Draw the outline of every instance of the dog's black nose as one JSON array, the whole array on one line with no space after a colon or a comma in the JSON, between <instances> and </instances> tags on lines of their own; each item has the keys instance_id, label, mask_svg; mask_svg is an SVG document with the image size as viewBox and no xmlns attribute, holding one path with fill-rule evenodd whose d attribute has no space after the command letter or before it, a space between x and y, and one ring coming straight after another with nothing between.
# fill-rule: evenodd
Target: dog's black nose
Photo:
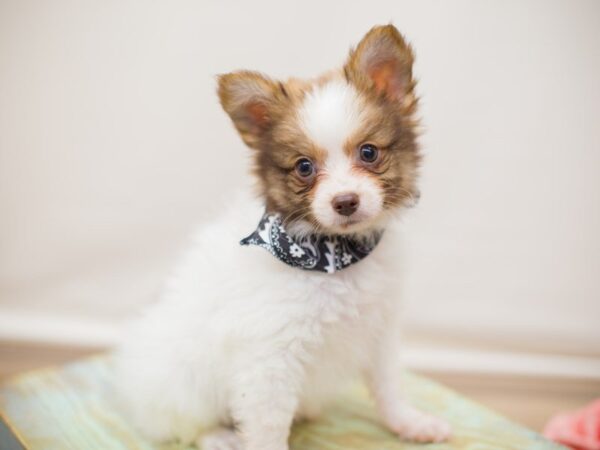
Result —
<instances>
[{"instance_id":1,"label":"dog's black nose","mask_svg":"<svg viewBox=\"0 0 600 450\"><path fill-rule=\"evenodd\" d=\"M358 208L359 204L359 198L357 194L353 193L343 193L345 194L340 194L334 197L332 201L332 205L335 211L339 214L345 216L349 216L353 214Z\"/></svg>"}]
</instances>

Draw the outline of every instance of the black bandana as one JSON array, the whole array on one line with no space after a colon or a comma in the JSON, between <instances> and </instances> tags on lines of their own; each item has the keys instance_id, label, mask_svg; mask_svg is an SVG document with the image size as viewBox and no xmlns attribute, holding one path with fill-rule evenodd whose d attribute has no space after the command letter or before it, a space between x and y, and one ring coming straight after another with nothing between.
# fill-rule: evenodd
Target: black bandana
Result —
<instances>
[{"instance_id":1,"label":"black bandana","mask_svg":"<svg viewBox=\"0 0 600 450\"><path fill-rule=\"evenodd\" d=\"M280 216L276 214L265 213L256 230L249 236L240 241L240 245L257 245L266 249L278 259L291 266L307 270L312 270L331 273L341 270L365 258L374 248L382 237L382 232L377 232L372 239L358 240L342 235L311 235L295 239L290 236L284 229Z\"/></svg>"}]
</instances>

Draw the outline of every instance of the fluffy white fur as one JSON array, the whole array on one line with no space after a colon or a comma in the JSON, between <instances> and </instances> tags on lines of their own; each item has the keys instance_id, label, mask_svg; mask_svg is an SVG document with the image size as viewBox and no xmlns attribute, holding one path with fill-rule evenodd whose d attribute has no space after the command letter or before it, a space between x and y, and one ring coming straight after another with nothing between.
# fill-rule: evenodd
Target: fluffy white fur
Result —
<instances>
[{"instance_id":1,"label":"fluffy white fur","mask_svg":"<svg viewBox=\"0 0 600 450\"><path fill-rule=\"evenodd\" d=\"M245 450L285 450L293 417L314 417L336 392L342 381L360 374L366 375L383 415L389 426L405 437L420 440L444 439L448 432L446 424L415 411L404 402L399 391L396 311L398 276L402 272L394 230L388 229L382 241L365 260L333 275L299 270L285 265L261 248L239 246L239 239L253 230L263 208L255 202L239 199L231 211L197 231L191 248L171 278L160 302L149 309L133 327L118 352L117 375L119 391L134 422L145 434L156 440L178 438L187 442L195 440L202 433L234 422L239 426ZM221 439L216 447L209 438L206 450L225 448Z\"/></svg>"},{"instance_id":2,"label":"fluffy white fur","mask_svg":"<svg viewBox=\"0 0 600 450\"><path fill-rule=\"evenodd\" d=\"M316 416L346 380L362 374L369 384L385 424L402 437L419 441L438 441L448 437L449 427L441 421L415 410L403 400L399 384L397 311L400 261L396 234L390 225L376 249L362 261L334 274L305 271L285 265L261 248L240 246L238 241L253 231L263 211L262 204L242 198L235 202L231 210L198 231L190 249L169 282L162 299L135 324L117 355L117 386L135 424L146 434L159 441L175 438L188 442L198 439L204 450L285 450L293 418ZM333 196L342 192L356 192L360 197L360 207L352 217L359 218L363 227L382 224L382 194L374 180L351 169L352 163L342 149L343 141L360 123L360 100L351 87L331 83L308 98L302 114L307 133L328 152L312 207L319 222L334 230L343 225L330 204ZM238 432L222 428L234 424Z\"/></svg>"},{"instance_id":3,"label":"fluffy white fur","mask_svg":"<svg viewBox=\"0 0 600 450\"><path fill-rule=\"evenodd\" d=\"M335 80L315 88L304 100L300 113L300 119L307 136L320 147L327 149L341 149L348 136L359 129L362 124L366 105L354 87L342 80Z\"/></svg>"}]
</instances>

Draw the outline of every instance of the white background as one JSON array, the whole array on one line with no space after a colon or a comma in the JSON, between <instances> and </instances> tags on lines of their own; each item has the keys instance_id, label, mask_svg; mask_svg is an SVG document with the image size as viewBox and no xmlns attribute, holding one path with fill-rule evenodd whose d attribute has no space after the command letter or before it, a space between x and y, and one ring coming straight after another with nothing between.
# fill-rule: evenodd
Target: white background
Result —
<instances>
[{"instance_id":1,"label":"white background","mask_svg":"<svg viewBox=\"0 0 600 450\"><path fill-rule=\"evenodd\" d=\"M450 342L455 352L471 349L509 353L507 366L533 371L537 355L581 357L554 364L557 371L577 370L600 377L600 160L600 1L485 1L253 2L5 1L0 1L0 337L91 343L109 342L121 322L154 298L165 274L193 226L227 201L231 193L247 182L248 154L216 101L214 74L242 68L261 70L275 77L312 76L342 63L350 49L372 25L393 22L415 46L424 127L422 201L406 218L408 262L404 297L409 338ZM474 364L470 358L438 358L433 355L426 364Z\"/></svg>"}]
</instances>

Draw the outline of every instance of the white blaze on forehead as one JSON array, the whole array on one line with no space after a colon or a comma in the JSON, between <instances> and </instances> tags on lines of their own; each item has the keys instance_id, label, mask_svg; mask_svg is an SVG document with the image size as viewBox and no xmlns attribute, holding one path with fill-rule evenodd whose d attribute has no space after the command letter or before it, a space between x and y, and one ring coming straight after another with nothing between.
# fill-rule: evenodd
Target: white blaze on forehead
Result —
<instances>
[{"instance_id":1,"label":"white blaze on forehead","mask_svg":"<svg viewBox=\"0 0 600 450\"><path fill-rule=\"evenodd\" d=\"M361 123L363 104L356 91L351 85L341 81L335 81L316 88L306 96L300 112L300 118L306 134L316 144L324 150L331 152L343 151L343 144L352 133L357 130Z\"/></svg>"}]
</instances>

